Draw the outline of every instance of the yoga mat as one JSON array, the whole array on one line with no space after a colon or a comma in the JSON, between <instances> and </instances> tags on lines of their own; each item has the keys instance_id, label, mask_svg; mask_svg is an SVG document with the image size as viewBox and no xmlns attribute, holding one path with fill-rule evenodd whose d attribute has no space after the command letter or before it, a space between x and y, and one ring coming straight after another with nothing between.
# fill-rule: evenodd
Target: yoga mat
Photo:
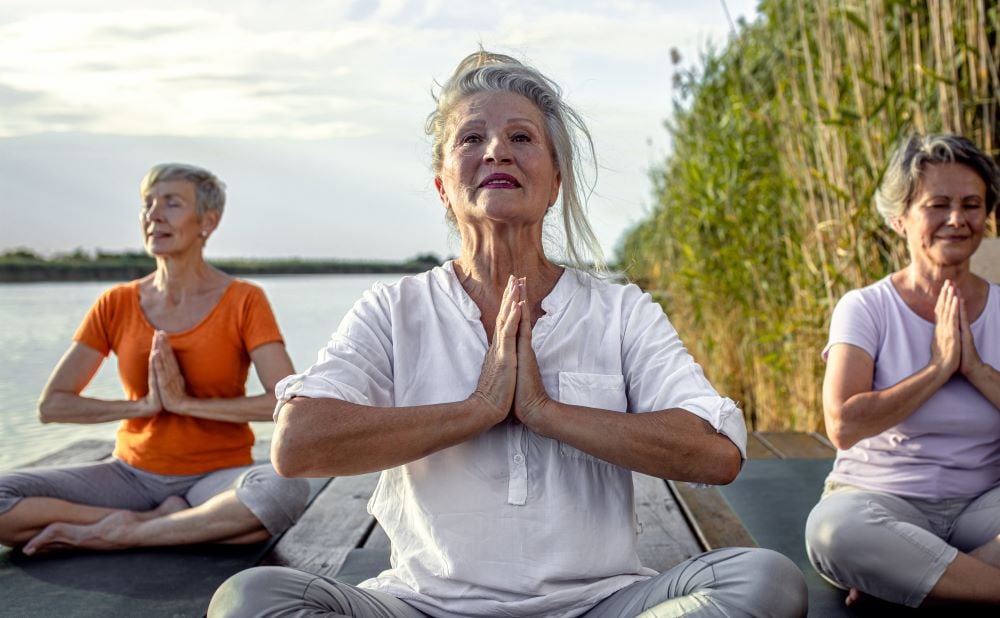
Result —
<instances>
[{"instance_id":1,"label":"yoga mat","mask_svg":"<svg viewBox=\"0 0 1000 618\"><path fill-rule=\"evenodd\" d=\"M203 616L217 587L230 576L254 565L270 550L276 539L250 545L200 545L160 548L147 548L110 552L66 552L28 557L16 550L0 546L0 616L36 616L74 618L133 616L144 618ZM328 479L310 479L313 498Z\"/></svg>"}]
</instances>

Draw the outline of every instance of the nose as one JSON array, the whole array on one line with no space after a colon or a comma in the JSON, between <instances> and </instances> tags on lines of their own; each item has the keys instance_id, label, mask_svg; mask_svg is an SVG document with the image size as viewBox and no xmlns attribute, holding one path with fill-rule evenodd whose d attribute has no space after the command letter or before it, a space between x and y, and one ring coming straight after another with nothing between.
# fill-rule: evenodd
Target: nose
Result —
<instances>
[{"instance_id":1,"label":"nose","mask_svg":"<svg viewBox=\"0 0 1000 618\"><path fill-rule=\"evenodd\" d=\"M152 199L143 209L141 213L141 218L145 221L157 221L161 220L162 205L160 200L156 199Z\"/></svg>"},{"instance_id":2,"label":"nose","mask_svg":"<svg viewBox=\"0 0 1000 618\"><path fill-rule=\"evenodd\" d=\"M966 214L965 209L961 203L951 205L949 212L948 221L948 225L956 227L963 227L966 223Z\"/></svg>"},{"instance_id":3,"label":"nose","mask_svg":"<svg viewBox=\"0 0 1000 618\"><path fill-rule=\"evenodd\" d=\"M509 163L511 160L511 153L509 145L504 137L500 136L495 136L488 141L484 154L485 161L496 163Z\"/></svg>"}]
</instances>

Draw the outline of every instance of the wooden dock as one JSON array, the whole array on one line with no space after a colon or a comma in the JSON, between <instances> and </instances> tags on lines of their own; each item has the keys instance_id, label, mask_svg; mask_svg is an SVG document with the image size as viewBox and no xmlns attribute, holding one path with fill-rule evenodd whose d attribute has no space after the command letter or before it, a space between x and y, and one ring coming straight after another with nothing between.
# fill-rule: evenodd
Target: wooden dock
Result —
<instances>
[{"instance_id":1,"label":"wooden dock","mask_svg":"<svg viewBox=\"0 0 1000 618\"><path fill-rule=\"evenodd\" d=\"M260 564L288 566L327 576L338 576L347 581L358 582L388 565L389 541L365 508L378 478L377 473L334 478L320 491L300 520L279 539L261 559ZM639 534L640 558L645 566L661 571L705 550L730 546L757 546L718 489L668 481L636 473L634 477ZM748 452L750 459L799 458L829 459L835 455L835 450L825 437L815 433L755 432L749 437ZM112 443L108 441L85 440L35 462L33 466L92 462L111 457ZM256 446L257 459L267 459L267 444Z\"/></svg>"}]
</instances>

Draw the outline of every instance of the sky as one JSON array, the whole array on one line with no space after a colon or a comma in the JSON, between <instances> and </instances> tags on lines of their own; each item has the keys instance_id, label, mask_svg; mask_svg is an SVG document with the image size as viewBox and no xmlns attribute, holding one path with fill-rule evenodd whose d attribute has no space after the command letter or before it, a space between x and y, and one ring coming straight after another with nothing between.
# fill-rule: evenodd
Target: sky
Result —
<instances>
[{"instance_id":1,"label":"sky","mask_svg":"<svg viewBox=\"0 0 1000 618\"><path fill-rule=\"evenodd\" d=\"M588 214L605 252L612 255L625 230L644 218L652 201L648 171L670 152L665 123L673 105L671 48L679 50L683 66L696 63L703 49L724 44L732 31L729 19L754 20L756 0L622 0L448 1L444 0L174 1L169 3L128 0L2 0L0 14L0 251L23 246L47 255L76 249L114 251L140 249L138 183L150 165L167 161L194 163L214 171L229 187L226 213L206 252L209 257L290 257L401 260L421 253L456 254L458 246L446 223L430 169L430 139L423 131L435 83L444 82L461 59L481 46L514 56L540 69L562 87L566 99L585 119L594 137L598 172Z\"/></svg>"}]
</instances>

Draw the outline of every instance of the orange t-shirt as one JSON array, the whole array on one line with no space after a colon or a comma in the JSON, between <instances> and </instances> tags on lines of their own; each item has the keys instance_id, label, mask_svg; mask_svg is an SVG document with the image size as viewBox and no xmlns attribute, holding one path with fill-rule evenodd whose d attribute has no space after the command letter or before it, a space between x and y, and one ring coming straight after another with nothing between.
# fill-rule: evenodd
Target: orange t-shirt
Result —
<instances>
[{"instance_id":1,"label":"orange t-shirt","mask_svg":"<svg viewBox=\"0 0 1000 618\"><path fill-rule=\"evenodd\" d=\"M189 395L198 398L232 398L244 396L250 361L249 351L265 343L283 341L267 299L261 289L245 281L235 280L228 286L219 302L199 324L186 331L168 334L168 339L177 359ZM215 469L251 464L254 436L247 422L236 423L183 416L164 411L150 417L123 420L118 431L114 456L130 465L159 474L172 475L201 474ZM107 355L113 351L118 358L118 367L126 397L132 400L144 398L148 392L148 358L151 350L154 327L148 322L139 302L139 281L113 286L97 300L74 335L74 340Z\"/></svg>"}]
</instances>

